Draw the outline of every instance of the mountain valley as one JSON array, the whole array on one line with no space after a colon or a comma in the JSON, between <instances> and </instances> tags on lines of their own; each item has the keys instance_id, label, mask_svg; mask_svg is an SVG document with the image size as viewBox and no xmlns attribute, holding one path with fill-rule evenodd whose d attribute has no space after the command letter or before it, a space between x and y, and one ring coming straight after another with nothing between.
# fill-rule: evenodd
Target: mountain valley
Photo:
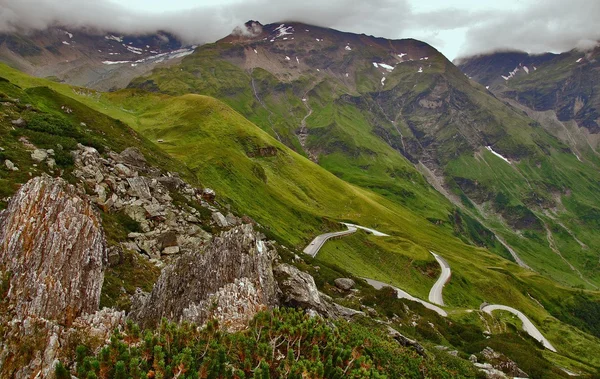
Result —
<instances>
[{"instance_id":1,"label":"mountain valley","mask_svg":"<svg viewBox=\"0 0 600 379\"><path fill-rule=\"evenodd\" d=\"M592 378L600 372L600 234L600 176L596 51L531 56L525 53L500 53L461 60L457 67L429 44L412 39L390 40L293 22L267 24L251 21L215 43L190 47L166 32L136 37L56 28L36 34L4 34L0 47L0 141L0 334L0 376L5 377L337 377L567 377L574 374ZM312 255L302 253L316 236L351 229L321 242ZM61 299L65 314L41 300L45 295ZM70 246L76 259L67 264L60 246ZM80 238L71 219L95 238ZM27 265L30 256L48 264ZM28 219L40 229L22 228Z\"/></svg>"}]
</instances>

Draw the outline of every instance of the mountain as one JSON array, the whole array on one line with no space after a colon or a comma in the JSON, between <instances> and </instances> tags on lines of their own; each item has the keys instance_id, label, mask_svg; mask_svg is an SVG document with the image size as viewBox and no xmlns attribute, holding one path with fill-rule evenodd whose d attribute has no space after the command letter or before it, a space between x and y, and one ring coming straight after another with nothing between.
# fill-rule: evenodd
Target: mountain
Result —
<instances>
[{"instance_id":1,"label":"mountain","mask_svg":"<svg viewBox=\"0 0 600 379\"><path fill-rule=\"evenodd\" d=\"M580 162L574 148L542 128L521 110L506 104L469 79L441 54L427 44L413 40L388 40L296 23L261 25L251 20L243 33L238 31L215 43L202 46L173 68L159 68L131 82L130 87L173 95L196 93L219 98L278 140L346 181L374 191L437 223L452 228L467 241L490 249L565 284L598 288L597 252L587 247L597 245L596 227L598 170L596 158ZM439 195L424 192L416 186L424 178L448 199L462 216L446 210L440 214ZM468 231L463 221L477 227Z\"/></svg>"},{"instance_id":2,"label":"mountain","mask_svg":"<svg viewBox=\"0 0 600 379\"><path fill-rule=\"evenodd\" d=\"M523 53L519 54L501 53L469 58L460 61L459 68L475 80L487 86L498 96L515 101L532 111L541 112L553 111L558 121L567 124L561 128L559 137L568 143L585 150L591 148L596 156L600 131L599 115L600 97L596 94L599 84L597 76L600 46L588 51L574 50L560 54L546 54L539 56L533 56ZM583 139L585 143L574 144L575 140ZM574 138L567 137L570 132L574 133ZM568 125L572 120L576 124Z\"/></svg>"},{"instance_id":3,"label":"mountain","mask_svg":"<svg viewBox=\"0 0 600 379\"><path fill-rule=\"evenodd\" d=\"M54 27L45 30L28 33L20 33L0 34L0 59L13 67L33 75L59 81L65 81L75 85L102 90L121 88L134 78L147 72L158 65L166 65L178 62L180 58L192 52L194 47L184 45L174 35L164 32L159 32L151 35L127 36L96 31Z\"/></svg>"},{"instance_id":4,"label":"mountain","mask_svg":"<svg viewBox=\"0 0 600 379\"><path fill-rule=\"evenodd\" d=\"M177 376L190 370L204 375L234 372L237 377L257 375L358 376L475 377L481 368L491 376L497 369L513 376L564 377L563 368L591 375L600 368L597 320L598 308L595 208L598 174L593 162L579 162L568 146L542 128L520 110L506 104L469 79L433 48L416 40L392 41L294 23L263 25L253 22L223 40L201 47L174 66L161 68L133 80L128 88L108 93L35 78L0 64L2 161L0 206L10 210L0 214L0 232L23 244L0 245L1 299L3 341L4 372L26 375L54 367L62 376ZM61 272L54 264L65 259L50 247L71 244L80 234L62 232L48 245L53 216L66 208L69 220L90 220L96 240L104 235L106 260L101 260L104 280L94 270L93 290L80 299L64 285L65 278L85 276L89 269L74 263ZM504 304L519 310L558 351L554 354L520 328L522 323L505 313L488 314L484 303ZM348 236L325 243L315 259L301 252L317 235L342 229L340 221L366 227ZM48 290L59 294L74 311L62 314L43 301ZM440 284L443 280L443 309L422 301ZM41 228L19 235L20 221L31 216ZM77 243L74 257L94 253L94 263L101 250ZM48 265L27 265L29 257L47 257ZM378 291L369 284L379 281L397 288ZM453 270L449 281L443 277L442 261ZM12 353L20 346L40 346L19 354ZM34 335L27 333L32 322L40 327ZM31 307L23 292L35 294Z\"/></svg>"}]
</instances>

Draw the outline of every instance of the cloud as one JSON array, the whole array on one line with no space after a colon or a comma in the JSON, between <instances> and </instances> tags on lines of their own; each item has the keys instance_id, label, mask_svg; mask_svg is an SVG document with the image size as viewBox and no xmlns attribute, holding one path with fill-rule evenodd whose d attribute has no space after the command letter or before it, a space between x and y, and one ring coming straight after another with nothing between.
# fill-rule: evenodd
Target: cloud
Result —
<instances>
[{"instance_id":1,"label":"cloud","mask_svg":"<svg viewBox=\"0 0 600 379\"><path fill-rule=\"evenodd\" d=\"M361 33L366 32L383 36L394 36L402 29L402 21L411 12L406 0L380 0L377 7L365 2L350 0L325 0L287 1L251 0L221 5L202 6L182 11L155 13L134 12L117 4L102 0L82 4L82 0L3 0L7 3L0 8L0 32L40 30L53 25L61 25L66 27L94 29L124 33L143 33L161 30L172 32L188 41L197 43L210 42L227 35L236 27L251 19L259 20L263 23L283 21L295 21ZM396 20L390 24L390 17Z\"/></svg>"},{"instance_id":2,"label":"cloud","mask_svg":"<svg viewBox=\"0 0 600 379\"><path fill-rule=\"evenodd\" d=\"M353 0L277 0L242 0L215 5L203 5L180 11L156 13L137 12L107 0L86 1L80 0L0 0L0 32L39 30L54 25L130 34L152 33L158 30L168 31L191 43L212 42L227 35L236 27L251 19L266 23L285 21L295 21L347 31L391 38L420 37L452 57L455 53L465 56L500 50L517 49L535 53L548 51L561 52L577 47L588 48L600 39L600 31L596 21L600 16L600 1L596 0L510 0L504 8L453 6L442 0L429 0L435 5L427 11L416 12L412 6L418 0L380 0L376 2Z\"/></svg>"},{"instance_id":3,"label":"cloud","mask_svg":"<svg viewBox=\"0 0 600 379\"><path fill-rule=\"evenodd\" d=\"M491 16L484 17L483 21L471 25L466 34L465 43L460 51L460 55L466 56L501 50L522 50L530 53L557 52L562 52L570 50L576 47L583 48L595 47L600 39L600 31L597 21L600 16L600 2L596 0L547 0L533 2L519 10L502 10Z\"/></svg>"}]
</instances>

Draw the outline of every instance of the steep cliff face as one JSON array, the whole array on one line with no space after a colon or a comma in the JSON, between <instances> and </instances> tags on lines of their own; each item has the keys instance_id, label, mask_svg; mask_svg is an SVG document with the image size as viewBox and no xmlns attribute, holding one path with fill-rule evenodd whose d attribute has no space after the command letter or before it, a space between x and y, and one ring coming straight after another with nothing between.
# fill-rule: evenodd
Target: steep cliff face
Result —
<instances>
[{"instance_id":1,"label":"steep cliff face","mask_svg":"<svg viewBox=\"0 0 600 379\"><path fill-rule=\"evenodd\" d=\"M10 275L8 301L14 308L15 316L21 319L32 316L54 320L62 324L70 325L75 318L84 313L90 313L98 309L103 277L103 265L105 261L105 239L99 218L89 202L80 197L73 186L69 185L62 179L55 179L48 177L36 177L23 186L10 202L8 208L0 214L0 270Z\"/></svg>"},{"instance_id":2,"label":"steep cliff face","mask_svg":"<svg viewBox=\"0 0 600 379\"><path fill-rule=\"evenodd\" d=\"M272 262L276 255L276 251L270 244L263 241L261 236L249 225L242 225L221 233L203 252L185 254L172 264L164 268L161 275L152 292L147 295L140 295L133 304L130 317L143 325L148 326L155 324L163 317L176 321L189 321L202 323L211 318L216 318L229 330L239 330L244 328L249 320L259 311L277 303L277 288L272 269Z\"/></svg>"},{"instance_id":3,"label":"steep cliff face","mask_svg":"<svg viewBox=\"0 0 600 379\"><path fill-rule=\"evenodd\" d=\"M0 282L6 290L0 298L0 331L0 377L28 378L33 377L48 377L53 371L54 366L66 347L92 339L103 342L117 326L124 322L124 313L111 310L97 312L103 283L106 258L106 242L101 222L91 203L64 179L41 176L30 180L13 196L5 210L0 213Z\"/></svg>"}]
</instances>

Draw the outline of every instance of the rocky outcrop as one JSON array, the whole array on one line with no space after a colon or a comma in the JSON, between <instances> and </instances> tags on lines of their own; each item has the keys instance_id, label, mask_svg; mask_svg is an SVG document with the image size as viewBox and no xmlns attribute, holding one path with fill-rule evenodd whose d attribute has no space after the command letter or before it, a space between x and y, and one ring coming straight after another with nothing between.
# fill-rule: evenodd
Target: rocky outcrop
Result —
<instances>
[{"instance_id":1,"label":"rocky outcrop","mask_svg":"<svg viewBox=\"0 0 600 379\"><path fill-rule=\"evenodd\" d=\"M396 340L401 346L414 348L417 353L425 358L427 358L426 352L423 346L418 342L403 335L396 330L389 326L388 327L388 335L392 338Z\"/></svg>"},{"instance_id":2,"label":"rocky outcrop","mask_svg":"<svg viewBox=\"0 0 600 379\"><path fill-rule=\"evenodd\" d=\"M349 278L336 278L334 282L335 286L340 289L344 291L347 291L353 288L355 284L354 280L353 280Z\"/></svg>"},{"instance_id":3,"label":"rocky outcrop","mask_svg":"<svg viewBox=\"0 0 600 379\"><path fill-rule=\"evenodd\" d=\"M76 168L73 173L79 180L94 192L91 198L103 211L111 213L122 212L138 223L141 231L129 234L129 241L122 242L122 248L138 252L154 260L159 264L177 254L200 251L202 247L212 237L199 227L201 215L195 208L175 204L172 195L176 194L191 203L197 203L213 211L217 210L203 200L202 191L187 184L175 174L163 173L147 164L143 155L136 148L127 148L119 154L108 150L105 157L101 156L97 150L91 147L80 145L73 153ZM227 227L226 217L221 215Z\"/></svg>"},{"instance_id":4,"label":"rocky outcrop","mask_svg":"<svg viewBox=\"0 0 600 379\"><path fill-rule=\"evenodd\" d=\"M98 216L88 201L81 197L73 186L68 184L62 179L44 176L34 178L24 185L10 201L7 209L0 213L0 270L10 275L9 291L7 296L16 317L22 319L32 316L54 320L69 326L78 315L97 311L103 279L103 268L106 258L104 233Z\"/></svg>"},{"instance_id":5,"label":"rocky outcrop","mask_svg":"<svg viewBox=\"0 0 600 379\"><path fill-rule=\"evenodd\" d=\"M279 264L274 270L282 295L282 303L289 306L301 308L311 313L316 313L331 318L344 318L348 319L359 314L365 315L363 312L344 307L336 303L328 296L318 291L313 277L309 274L300 270L294 266L287 264Z\"/></svg>"},{"instance_id":6,"label":"rocky outcrop","mask_svg":"<svg viewBox=\"0 0 600 379\"><path fill-rule=\"evenodd\" d=\"M498 372L506 374L504 377L511 377L528 378L528 375L518 367L516 363L503 354L495 351L491 347L486 347L481 353L487 363L482 364L478 363L474 363L474 365L483 371L489 374L496 375L495 377L502 377Z\"/></svg>"},{"instance_id":7,"label":"rocky outcrop","mask_svg":"<svg viewBox=\"0 0 600 379\"><path fill-rule=\"evenodd\" d=\"M151 294L140 294L133 302L130 317L144 326L156 324L163 316L174 321L189 321L201 324L212 317L220 320L229 331L244 329L251 318L259 311L277 304L277 288L272 269L272 262L276 255L275 249L268 243L264 242L262 236L253 230L252 225L242 225L221 233L201 252L184 254L173 263L165 267Z\"/></svg>"},{"instance_id":8,"label":"rocky outcrop","mask_svg":"<svg viewBox=\"0 0 600 379\"><path fill-rule=\"evenodd\" d=\"M0 339L0 377L30 378L50 376L64 349L89 339L104 343L115 328L124 322L124 313L111 310L97 312L104 275L104 267L106 263L106 250L104 234L99 217L87 197L62 179L43 176L29 180L10 200L7 209L0 213L0 278L5 281L2 286L8 288L6 298L0 304L0 320L2 335Z\"/></svg>"}]
</instances>

